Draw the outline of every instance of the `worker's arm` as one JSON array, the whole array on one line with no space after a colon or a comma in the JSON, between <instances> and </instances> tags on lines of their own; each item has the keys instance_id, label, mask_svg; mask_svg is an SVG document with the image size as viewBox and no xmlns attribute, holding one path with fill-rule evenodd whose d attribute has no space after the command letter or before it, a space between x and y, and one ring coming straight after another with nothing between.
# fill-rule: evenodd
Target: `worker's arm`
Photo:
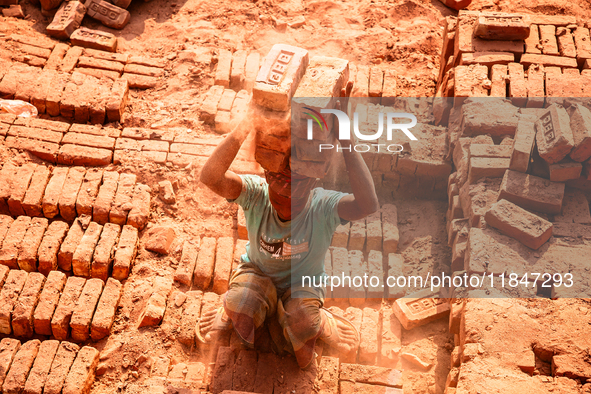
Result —
<instances>
[{"instance_id":1,"label":"worker's arm","mask_svg":"<svg viewBox=\"0 0 591 394\"><path fill-rule=\"evenodd\" d=\"M343 154L350 183L353 193L343 197L339 202L338 207L338 214L341 219L352 221L361 219L375 212L380 208L372 177L370 171L367 166L360 153L354 150L355 142L353 134L351 140L340 140ZM343 98L340 103L337 103L337 107L347 108L348 104L348 99L352 86L351 83L341 95ZM332 131L338 136L339 135L338 126L335 126L337 130ZM338 125L338 121L334 124Z\"/></svg>"},{"instance_id":2,"label":"worker's arm","mask_svg":"<svg viewBox=\"0 0 591 394\"><path fill-rule=\"evenodd\" d=\"M242 189L242 179L235 173L229 170L229 168L240 149L243 143L249 134L251 128L236 128L218 145L201 170L200 181L210 188L213 191L222 197L232 200L236 199L240 196Z\"/></svg>"}]
</instances>

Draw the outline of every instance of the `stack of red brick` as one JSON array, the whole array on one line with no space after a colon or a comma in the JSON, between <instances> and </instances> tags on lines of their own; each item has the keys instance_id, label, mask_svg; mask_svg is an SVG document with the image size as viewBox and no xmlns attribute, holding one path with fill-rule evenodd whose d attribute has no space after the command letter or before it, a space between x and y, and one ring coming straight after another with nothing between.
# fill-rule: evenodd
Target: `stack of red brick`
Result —
<instances>
[{"instance_id":1,"label":"stack of red brick","mask_svg":"<svg viewBox=\"0 0 591 394\"><path fill-rule=\"evenodd\" d=\"M52 336L60 340L65 340L71 337L74 341L83 342L90 339L97 341L109 335L113 324L117 307L121 296L122 286L120 282L110 277L106 282L97 278L89 279L73 276L66 278L65 274L59 271L51 271L47 277L40 273L9 269L5 266L0 266L0 284L2 285L0 293L0 332L5 335L30 338L34 335Z\"/></svg>"},{"instance_id":2,"label":"stack of red brick","mask_svg":"<svg viewBox=\"0 0 591 394\"><path fill-rule=\"evenodd\" d=\"M4 338L0 343L0 385L2 393L17 393L24 392L34 394L44 393L49 394L84 394L89 392L95 379L95 371L99 361L99 351L89 346L80 347L73 343L54 340L39 341L38 339L32 340L22 344L16 339Z\"/></svg>"},{"instance_id":3,"label":"stack of red brick","mask_svg":"<svg viewBox=\"0 0 591 394\"><path fill-rule=\"evenodd\" d=\"M95 222L84 222L77 218L70 228L66 222L54 221L49 224L46 218L20 216L14 221L10 216L0 215L0 264L13 269L21 269L31 273L37 271L47 276L50 272L58 269L65 272L70 272L76 276L99 278L105 282L110 275L121 281L128 277L137 251L138 232L136 228L128 225L121 227L116 224L108 223L103 226Z\"/></svg>"},{"instance_id":4,"label":"stack of red brick","mask_svg":"<svg viewBox=\"0 0 591 394\"><path fill-rule=\"evenodd\" d=\"M121 226L127 224L140 229L144 228L149 218L150 200L150 188L142 184L136 184L136 176L132 174L120 174L115 171L104 171L100 169L87 170L82 167L55 167L51 169L43 165L29 163L19 167L7 161L0 171L0 213L10 214L14 216L25 215L52 219L59 215L66 221L71 222L79 215L85 215L102 225L108 222L117 224Z\"/></svg>"},{"instance_id":5,"label":"stack of red brick","mask_svg":"<svg viewBox=\"0 0 591 394\"><path fill-rule=\"evenodd\" d=\"M460 11L458 18L448 17L446 21L437 93L437 97L456 97L458 101L468 97L510 97L516 106L544 107L544 96L559 97L591 97L590 83L591 75L591 43L588 26L578 25L575 17L522 14L512 14L470 11Z\"/></svg>"}]
</instances>

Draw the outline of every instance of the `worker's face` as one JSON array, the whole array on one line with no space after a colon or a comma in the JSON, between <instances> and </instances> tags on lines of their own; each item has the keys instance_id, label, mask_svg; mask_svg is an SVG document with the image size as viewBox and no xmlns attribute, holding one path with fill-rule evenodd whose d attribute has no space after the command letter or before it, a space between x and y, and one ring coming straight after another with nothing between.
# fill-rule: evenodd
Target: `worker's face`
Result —
<instances>
[{"instance_id":1,"label":"worker's face","mask_svg":"<svg viewBox=\"0 0 591 394\"><path fill-rule=\"evenodd\" d=\"M308 200L309 193L308 195L307 193L305 198L295 200L278 194L274 192L272 188L269 188L269 195L270 201L272 205L276 211L278 215L281 220L288 221L299 214L305 207Z\"/></svg>"}]
</instances>

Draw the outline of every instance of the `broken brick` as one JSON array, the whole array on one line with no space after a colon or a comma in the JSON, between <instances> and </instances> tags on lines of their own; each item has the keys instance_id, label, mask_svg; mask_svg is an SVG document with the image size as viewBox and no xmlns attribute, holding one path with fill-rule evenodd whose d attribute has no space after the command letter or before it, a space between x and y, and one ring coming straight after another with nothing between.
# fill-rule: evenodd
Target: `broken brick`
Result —
<instances>
[{"instance_id":1,"label":"broken brick","mask_svg":"<svg viewBox=\"0 0 591 394\"><path fill-rule=\"evenodd\" d=\"M103 169L88 169L85 174L76 200L76 211L78 215L87 215L92 216L94 203L99 191L103 176Z\"/></svg>"}]
</instances>

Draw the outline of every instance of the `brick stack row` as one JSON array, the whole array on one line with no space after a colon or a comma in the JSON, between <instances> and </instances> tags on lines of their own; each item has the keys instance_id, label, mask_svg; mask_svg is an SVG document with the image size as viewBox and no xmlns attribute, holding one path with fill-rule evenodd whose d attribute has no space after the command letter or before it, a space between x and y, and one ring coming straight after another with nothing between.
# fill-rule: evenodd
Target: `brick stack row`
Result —
<instances>
[{"instance_id":1,"label":"brick stack row","mask_svg":"<svg viewBox=\"0 0 591 394\"><path fill-rule=\"evenodd\" d=\"M52 219L58 216L70 223L78 216L85 215L102 225L110 222L121 226L126 224L142 230L146 226L150 213L150 188L145 185L136 183L136 175L98 169L87 170L83 167L55 167L51 169L43 165L28 163L20 167L8 162L0 169L0 213L16 216L25 215Z\"/></svg>"},{"instance_id":2,"label":"brick stack row","mask_svg":"<svg viewBox=\"0 0 591 394\"><path fill-rule=\"evenodd\" d=\"M0 282L2 286L0 292L0 332L5 335L13 335L17 337L30 338L34 335L52 336L60 340L65 340L71 337L75 342L83 342L90 339L97 341L108 336L111 330L121 295L122 285L117 279L109 278L106 282L97 278L87 279L74 276L67 277L62 271L51 271L47 277L40 273L20 270L12 270L5 266L0 266Z\"/></svg>"},{"instance_id":3,"label":"brick stack row","mask_svg":"<svg viewBox=\"0 0 591 394\"><path fill-rule=\"evenodd\" d=\"M100 224L78 217L70 226L64 221L53 221L49 224L47 218L20 216L14 220L10 216L0 215L0 264L13 269L19 269L29 272L39 272L46 276L55 270L70 272L76 276L99 278L105 281L110 276L122 281L128 277L137 252L138 231L135 227L128 225L121 226L113 223Z\"/></svg>"},{"instance_id":4,"label":"brick stack row","mask_svg":"<svg viewBox=\"0 0 591 394\"><path fill-rule=\"evenodd\" d=\"M515 105L530 108L545 107L545 97L590 97L589 82L591 75L591 42L588 27L578 24L575 17L467 11L460 11L458 18L450 17L446 19L437 93L437 97L455 97L457 103L468 97L510 97Z\"/></svg>"},{"instance_id":5,"label":"brick stack row","mask_svg":"<svg viewBox=\"0 0 591 394\"><path fill-rule=\"evenodd\" d=\"M2 393L17 393L21 392L39 394L43 393L50 394L87 394L92 387L95 377L95 371L99 361L99 351L89 346L80 347L76 344L64 341L52 340L40 341L36 339L23 343L15 339L5 338L0 343L0 385Z\"/></svg>"}]
</instances>

